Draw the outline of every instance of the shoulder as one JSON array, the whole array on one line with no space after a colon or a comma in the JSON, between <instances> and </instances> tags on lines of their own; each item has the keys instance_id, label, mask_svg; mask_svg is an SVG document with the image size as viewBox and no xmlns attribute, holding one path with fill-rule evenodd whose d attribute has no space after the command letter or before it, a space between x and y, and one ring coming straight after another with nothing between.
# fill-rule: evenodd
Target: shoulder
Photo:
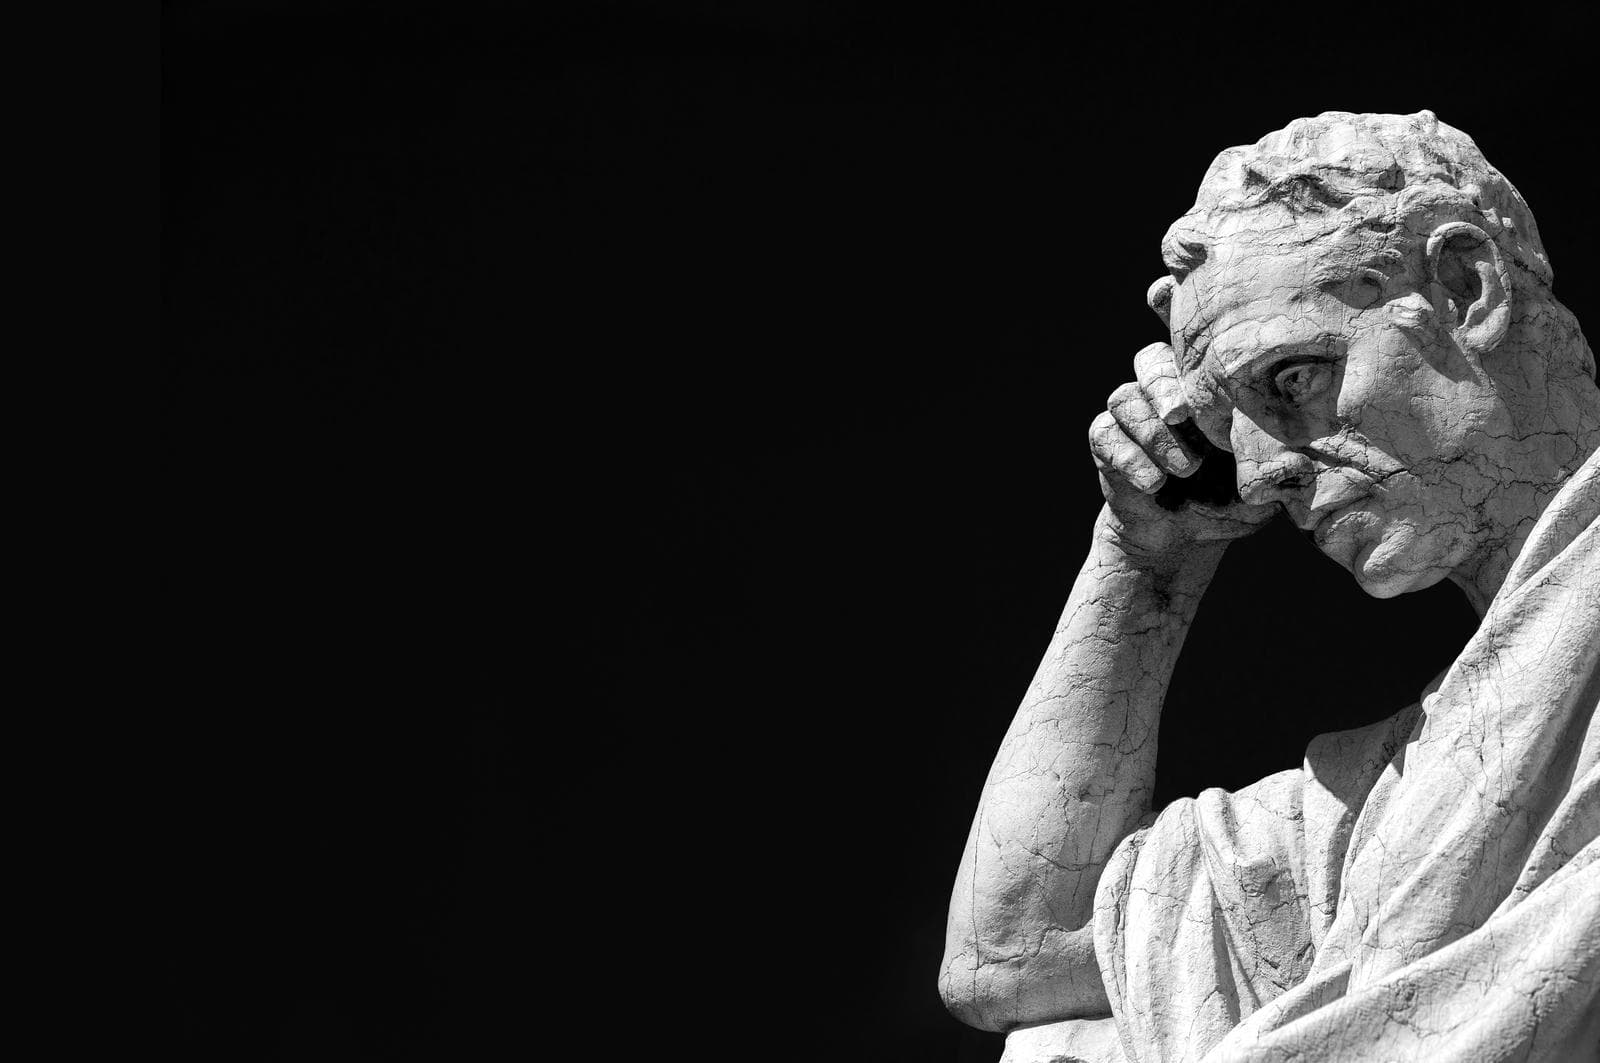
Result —
<instances>
[{"instance_id":1,"label":"shoulder","mask_svg":"<svg viewBox=\"0 0 1600 1063\"><path fill-rule=\"evenodd\" d=\"M1359 804L1383 770L1394 758L1413 734L1422 714L1422 702L1415 702L1385 719L1361 727L1318 735L1308 743L1302 770L1307 786ZM1439 678L1429 684L1428 692L1437 687Z\"/></svg>"}]
</instances>

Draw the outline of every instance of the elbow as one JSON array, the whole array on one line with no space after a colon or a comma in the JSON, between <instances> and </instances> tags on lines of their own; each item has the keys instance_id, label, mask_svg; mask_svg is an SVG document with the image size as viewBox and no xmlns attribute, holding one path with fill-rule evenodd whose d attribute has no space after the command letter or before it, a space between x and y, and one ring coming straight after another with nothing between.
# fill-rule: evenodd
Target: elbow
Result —
<instances>
[{"instance_id":1,"label":"elbow","mask_svg":"<svg viewBox=\"0 0 1600 1063\"><path fill-rule=\"evenodd\" d=\"M968 1026L991 1032L1007 1032L1025 1021L1022 1015L1020 987L1014 973L1005 972L1003 965L975 963L968 954L946 958L939 979L939 992L944 1005L951 1015Z\"/></svg>"},{"instance_id":2,"label":"elbow","mask_svg":"<svg viewBox=\"0 0 1600 1063\"><path fill-rule=\"evenodd\" d=\"M981 954L972 942L959 943L947 949L939 980L939 992L947 1010L964 1024L986 1031L1007 1033L1019 1027L1077 1018L1108 1016L1111 1008L1093 951L1092 935L1085 929L1047 934L1040 947L1004 956L987 949Z\"/></svg>"}]
</instances>

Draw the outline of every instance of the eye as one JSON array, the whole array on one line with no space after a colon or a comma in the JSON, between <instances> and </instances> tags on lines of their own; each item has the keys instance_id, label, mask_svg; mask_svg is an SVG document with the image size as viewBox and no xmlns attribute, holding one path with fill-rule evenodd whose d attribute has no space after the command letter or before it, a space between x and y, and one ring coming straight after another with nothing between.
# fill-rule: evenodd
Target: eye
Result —
<instances>
[{"instance_id":1,"label":"eye","mask_svg":"<svg viewBox=\"0 0 1600 1063\"><path fill-rule=\"evenodd\" d=\"M1300 362L1281 368L1276 374L1274 380L1277 391L1282 398L1292 404L1303 404L1319 397L1326 392L1332 380L1333 374L1331 367L1325 362Z\"/></svg>"}]
</instances>

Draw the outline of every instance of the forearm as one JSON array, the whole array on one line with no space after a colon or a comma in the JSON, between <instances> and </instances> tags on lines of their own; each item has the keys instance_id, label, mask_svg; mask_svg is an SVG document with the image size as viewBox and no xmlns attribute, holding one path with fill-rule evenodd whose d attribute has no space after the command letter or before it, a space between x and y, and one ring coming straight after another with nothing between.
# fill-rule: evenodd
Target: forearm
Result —
<instances>
[{"instance_id":1,"label":"forearm","mask_svg":"<svg viewBox=\"0 0 1600 1063\"><path fill-rule=\"evenodd\" d=\"M1150 808L1160 707L1190 620L1223 552L1223 543L1197 544L1175 557L1155 560L1124 550L1103 511L1089 552L1038 672L1001 745L982 795L952 897L945 963L946 999L967 1021L994 1029L1104 1010L1104 999L1088 929L1096 883L1112 851Z\"/></svg>"}]
</instances>

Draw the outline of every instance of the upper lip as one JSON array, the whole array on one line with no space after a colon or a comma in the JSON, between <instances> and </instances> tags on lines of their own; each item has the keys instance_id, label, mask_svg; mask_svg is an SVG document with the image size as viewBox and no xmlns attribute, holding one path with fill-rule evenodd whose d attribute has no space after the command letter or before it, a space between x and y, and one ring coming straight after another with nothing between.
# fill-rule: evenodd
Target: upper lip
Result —
<instances>
[{"instance_id":1,"label":"upper lip","mask_svg":"<svg viewBox=\"0 0 1600 1063\"><path fill-rule=\"evenodd\" d=\"M1294 519L1297 526L1308 532L1312 532L1331 515L1340 510L1371 497L1382 483L1403 470L1397 468L1388 472L1357 471L1352 468L1335 490L1333 496L1322 504L1306 511L1304 517Z\"/></svg>"}]
</instances>

